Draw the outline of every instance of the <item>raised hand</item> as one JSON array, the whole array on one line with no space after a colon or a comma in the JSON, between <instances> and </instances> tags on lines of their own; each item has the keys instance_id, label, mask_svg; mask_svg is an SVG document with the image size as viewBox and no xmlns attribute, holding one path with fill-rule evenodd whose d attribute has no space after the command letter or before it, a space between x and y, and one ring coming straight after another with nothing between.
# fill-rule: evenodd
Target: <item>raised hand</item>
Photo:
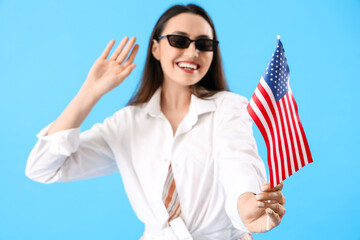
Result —
<instances>
[{"instance_id":1,"label":"raised hand","mask_svg":"<svg viewBox=\"0 0 360 240\"><path fill-rule=\"evenodd\" d=\"M111 40L99 58L95 62L89 72L87 78L82 87L82 89L86 89L86 92L93 94L94 97L99 99L105 94L120 85L136 66L133 62L138 51L139 45L137 44L134 46L136 40L135 36L130 39L126 37L122 39L119 45L109 59L108 56L115 42L114 40ZM132 50L130 54L131 48Z\"/></svg>"},{"instance_id":2,"label":"raised hand","mask_svg":"<svg viewBox=\"0 0 360 240\"><path fill-rule=\"evenodd\" d=\"M248 230L253 233L258 232L266 232L279 225L286 211L284 207L286 200L281 191L283 187L283 182L271 189L270 188L270 184L266 182L261 188L262 192L257 194L249 193L245 193L240 196L238 203L238 208L240 216ZM269 227L267 230L267 219L269 216Z\"/></svg>"}]
</instances>

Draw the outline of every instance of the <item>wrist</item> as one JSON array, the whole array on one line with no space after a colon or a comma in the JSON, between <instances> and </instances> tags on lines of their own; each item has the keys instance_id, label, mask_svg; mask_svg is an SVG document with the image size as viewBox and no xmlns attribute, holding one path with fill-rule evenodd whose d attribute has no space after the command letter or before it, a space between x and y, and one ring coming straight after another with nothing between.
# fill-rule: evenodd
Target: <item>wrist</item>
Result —
<instances>
[{"instance_id":1,"label":"wrist","mask_svg":"<svg viewBox=\"0 0 360 240\"><path fill-rule=\"evenodd\" d=\"M77 94L75 98L79 105L77 106L81 106L82 111L84 111L86 112L93 108L100 99L101 97L93 91L92 91L89 89L85 88L81 88L79 92Z\"/></svg>"},{"instance_id":2,"label":"wrist","mask_svg":"<svg viewBox=\"0 0 360 240\"><path fill-rule=\"evenodd\" d=\"M81 98L87 102L96 104L100 99L103 96L97 92L96 89L89 87L84 84L79 91L77 95L80 99Z\"/></svg>"}]
</instances>

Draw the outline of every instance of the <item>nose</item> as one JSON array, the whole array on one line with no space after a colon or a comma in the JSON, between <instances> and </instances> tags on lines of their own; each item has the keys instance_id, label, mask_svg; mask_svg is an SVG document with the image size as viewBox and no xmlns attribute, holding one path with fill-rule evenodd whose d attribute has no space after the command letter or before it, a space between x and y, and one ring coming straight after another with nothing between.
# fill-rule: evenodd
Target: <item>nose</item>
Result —
<instances>
[{"instance_id":1,"label":"nose","mask_svg":"<svg viewBox=\"0 0 360 240\"><path fill-rule=\"evenodd\" d=\"M189 57L198 57L199 53L199 50L196 48L195 43L196 42L191 42L189 46L187 46L189 47L185 49L185 55Z\"/></svg>"}]
</instances>

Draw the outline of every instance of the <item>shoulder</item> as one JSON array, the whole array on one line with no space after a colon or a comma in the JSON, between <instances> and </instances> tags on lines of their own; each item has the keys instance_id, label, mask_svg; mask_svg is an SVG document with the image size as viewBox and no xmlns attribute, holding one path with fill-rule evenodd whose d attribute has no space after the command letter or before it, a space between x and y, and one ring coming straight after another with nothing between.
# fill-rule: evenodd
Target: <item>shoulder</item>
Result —
<instances>
[{"instance_id":1,"label":"shoulder","mask_svg":"<svg viewBox=\"0 0 360 240\"><path fill-rule=\"evenodd\" d=\"M115 121L130 121L141 111L141 107L137 106L129 105L131 106L126 106L121 109L120 109L113 114L114 115L109 118L111 118Z\"/></svg>"},{"instance_id":2,"label":"shoulder","mask_svg":"<svg viewBox=\"0 0 360 240\"><path fill-rule=\"evenodd\" d=\"M126 106L118 110L104 119L103 123L101 125L105 126L103 127L117 128L124 125L124 123L131 122L132 119L134 115L135 110L133 106Z\"/></svg>"},{"instance_id":3,"label":"shoulder","mask_svg":"<svg viewBox=\"0 0 360 240\"><path fill-rule=\"evenodd\" d=\"M236 109L242 109L247 107L248 101L245 97L236 93L228 91L222 91L213 95L213 97L212 97L215 102L218 111L222 112L226 111L230 111Z\"/></svg>"}]
</instances>

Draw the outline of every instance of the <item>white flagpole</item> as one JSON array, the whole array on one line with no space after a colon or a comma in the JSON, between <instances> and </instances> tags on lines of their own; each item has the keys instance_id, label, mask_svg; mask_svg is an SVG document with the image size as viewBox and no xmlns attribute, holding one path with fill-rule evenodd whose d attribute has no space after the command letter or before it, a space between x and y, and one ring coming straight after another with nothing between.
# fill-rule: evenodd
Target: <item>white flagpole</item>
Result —
<instances>
[{"instance_id":1,"label":"white flagpole","mask_svg":"<svg viewBox=\"0 0 360 240\"><path fill-rule=\"evenodd\" d=\"M267 215L267 224L266 229L268 232L270 228L269 224L270 226L270 218L268 214ZM280 40L280 35L277 35L277 39ZM269 205L271 202L269 199L268 201Z\"/></svg>"},{"instance_id":2,"label":"white flagpole","mask_svg":"<svg viewBox=\"0 0 360 240\"><path fill-rule=\"evenodd\" d=\"M270 218L268 214L267 215L267 225L266 230L269 231ZM268 200L268 203L270 203L270 200Z\"/></svg>"}]
</instances>

